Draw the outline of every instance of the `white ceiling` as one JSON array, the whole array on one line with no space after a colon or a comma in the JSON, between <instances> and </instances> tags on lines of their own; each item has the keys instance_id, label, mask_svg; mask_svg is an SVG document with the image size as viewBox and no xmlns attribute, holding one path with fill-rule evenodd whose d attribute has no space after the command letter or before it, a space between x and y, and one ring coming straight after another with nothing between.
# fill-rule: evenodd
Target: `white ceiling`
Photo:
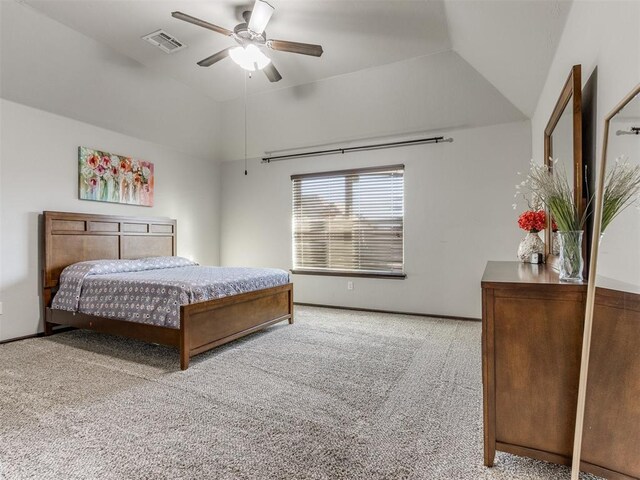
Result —
<instances>
[{"instance_id":1,"label":"white ceiling","mask_svg":"<svg viewBox=\"0 0 640 480\"><path fill-rule=\"evenodd\" d=\"M5 99L174 148L205 158L212 158L218 142L216 136L220 119L218 103L172 78L159 74L136 61L53 21L29 7L13 1L0 0L0 96Z\"/></svg>"},{"instance_id":2,"label":"white ceiling","mask_svg":"<svg viewBox=\"0 0 640 480\"><path fill-rule=\"evenodd\" d=\"M277 10L267 28L269 38L322 44L325 53L319 58L272 51L272 58L284 79L273 85L258 71L248 83L251 104L270 105L268 114L256 128L265 129L280 111L289 112L289 124L281 126L282 137L308 118L323 114L315 122L319 127L340 117L358 119L361 132L352 126L328 129L320 140L329 141L341 130L352 130L351 135L388 135L406 128L425 129L440 126L471 127L532 117L571 6L568 0L367 0L270 0ZM141 0L0 0L2 23L0 49L0 97L180 149L207 158L217 158L227 149L224 125L241 110L244 72L228 58L209 68L197 67L196 62L232 44L230 38L172 18L170 12L178 10L231 29L246 6L230 1ZM161 27L190 47L169 56L140 39ZM439 80L430 86L416 79L430 68ZM388 105L366 119L370 104ZM402 96L397 108L392 100L395 94ZM340 113L340 101L348 109ZM413 91L391 93L410 87ZM314 109L305 108L305 98Z\"/></svg>"},{"instance_id":3,"label":"white ceiling","mask_svg":"<svg viewBox=\"0 0 640 480\"><path fill-rule=\"evenodd\" d=\"M321 44L324 49L323 57L319 58L282 52L270 52L274 63L284 79L273 86L260 71L251 87L256 91L294 86L414 57L441 52L451 47L447 32L443 1L380 1L272 0L276 10L266 29L269 38ZM218 101L231 99L243 95L242 72L229 58L209 68L199 67L196 62L235 43L232 39L171 17L170 12L177 10L230 29L241 21L235 13L244 10L241 2L220 1L146 0L128 1L96 0L91 1L23 0L28 4L52 18L163 74L178 80ZM187 49L167 55L139 38L158 29L163 29L188 45Z\"/></svg>"},{"instance_id":4,"label":"white ceiling","mask_svg":"<svg viewBox=\"0 0 640 480\"><path fill-rule=\"evenodd\" d=\"M519 0L515 1L495 0L445 0L446 12L453 49L494 85L518 108L528 117L532 117L545 81L572 3L567 0Z\"/></svg>"},{"instance_id":5,"label":"white ceiling","mask_svg":"<svg viewBox=\"0 0 640 480\"><path fill-rule=\"evenodd\" d=\"M276 9L267 29L268 38L323 44L324 53L321 59L281 52L271 52L274 63L284 78L274 86L260 73L251 85L254 92L300 85L339 75L453 49L490 81L527 116L532 116L571 5L571 0L467 0L391 1L271 0ZM52 18L163 74L176 79L218 101L236 98L242 94L242 72L229 58L209 68L197 67L196 62L234 43L230 38L172 18L169 13L178 10L230 29L240 22L240 12L251 7L252 1L118 0L22 0ZM188 49L168 55L142 41L140 37L161 27L188 45Z\"/></svg>"}]
</instances>

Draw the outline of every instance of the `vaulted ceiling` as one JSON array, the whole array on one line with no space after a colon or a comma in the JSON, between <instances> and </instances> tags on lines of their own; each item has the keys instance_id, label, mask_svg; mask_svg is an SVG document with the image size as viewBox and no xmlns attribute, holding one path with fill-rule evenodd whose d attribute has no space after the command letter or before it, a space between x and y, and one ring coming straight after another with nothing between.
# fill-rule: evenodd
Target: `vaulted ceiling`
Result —
<instances>
[{"instance_id":1,"label":"vaulted ceiling","mask_svg":"<svg viewBox=\"0 0 640 480\"><path fill-rule=\"evenodd\" d=\"M519 1L497 0L447 0L445 4L452 47L458 53L528 117L532 116L545 81L572 3L566 0L525 0Z\"/></svg>"},{"instance_id":2,"label":"vaulted ceiling","mask_svg":"<svg viewBox=\"0 0 640 480\"><path fill-rule=\"evenodd\" d=\"M270 85L266 77L260 75L260 82L253 82L258 90L286 87L308 83L330 77L450 49L443 2L408 2L300 0L272 1L277 8L266 30L270 38L322 44L325 53L319 58L280 52L270 52L275 64L284 77L277 85ZM243 10L240 2L216 1L72 1L24 0L30 5L54 19L161 73L199 90L216 100L228 100L242 95L242 72L229 58L209 68L198 67L195 63L235 43L232 39L171 17L170 12L177 10L230 29L243 21L237 12ZM142 36L161 28L188 45L188 49L172 54L166 54L141 40Z\"/></svg>"},{"instance_id":3,"label":"vaulted ceiling","mask_svg":"<svg viewBox=\"0 0 640 480\"><path fill-rule=\"evenodd\" d=\"M177 136L176 147L187 146L195 153L205 156L212 146L216 119L226 108L223 104L243 96L243 72L229 58L209 68L198 67L196 62L234 43L230 38L172 18L170 13L176 9L230 29L240 22L240 12L251 6L232 1L145 0L123 1L100 0L2 0L1 97L87 121L90 116L82 112L93 95L106 119L95 122L108 128L123 129L114 107L127 105L134 112L126 133L149 137L142 125L151 118L158 118L155 140ZM291 89L290 99L294 102L301 86L332 80L339 77L361 79L360 71L375 79L378 74L389 78L389 69L398 64L398 75L411 75L409 60L447 53L469 64L469 78L492 87L505 99L496 103L496 112L505 112L503 121L513 121L515 110L523 118L532 116L567 17L571 2L563 0L480 0L383 1L271 0L276 9L266 31L270 38L322 44L325 54L320 58L271 51L271 57L284 79L272 85L259 71L249 83L249 94L275 93L283 101L282 90ZM143 41L140 37L162 28L189 46L185 49L169 55ZM126 90L137 89L139 94L124 95L120 106L117 100ZM470 122L462 107L458 125ZM488 112L488 118L499 122L501 117ZM431 62L431 64L458 64L454 62ZM58 96L66 84L67 95ZM167 124L161 126L163 111Z\"/></svg>"}]
</instances>

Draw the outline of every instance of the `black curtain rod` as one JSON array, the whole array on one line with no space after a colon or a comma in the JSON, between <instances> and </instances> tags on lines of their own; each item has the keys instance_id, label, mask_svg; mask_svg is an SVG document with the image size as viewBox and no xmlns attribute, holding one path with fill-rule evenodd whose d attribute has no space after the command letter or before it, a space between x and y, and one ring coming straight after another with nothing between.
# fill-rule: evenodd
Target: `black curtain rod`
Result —
<instances>
[{"instance_id":1,"label":"black curtain rod","mask_svg":"<svg viewBox=\"0 0 640 480\"><path fill-rule=\"evenodd\" d=\"M341 148L314 151L296 154L292 154L276 156L262 157L262 163L269 163L273 161L287 160L291 159L336 154L341 154L359 151L366 151L414 145L436 143L453 142L453 138L447 138L441 136L434 137L378 144Z\"/></svg>"}]
</instances>

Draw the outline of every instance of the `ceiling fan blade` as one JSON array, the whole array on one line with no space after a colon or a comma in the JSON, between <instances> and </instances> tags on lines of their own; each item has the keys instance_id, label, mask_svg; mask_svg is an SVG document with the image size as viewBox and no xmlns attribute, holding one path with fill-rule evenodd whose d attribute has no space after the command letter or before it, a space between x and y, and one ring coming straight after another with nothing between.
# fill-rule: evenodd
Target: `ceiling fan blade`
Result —
<instances>
[{"instance_id":1,"label":"ceiling fan blade","mask_svg":"<svg viewBox=\"0 0 640 480\"><path fill-rule=\"evenodd\" d=\"M176 11L171 14L173 18L179 19L192 24L220 33L226 36L229 36L233 34L233 32L229 30L210 23L197 18L178 11Z\"/></svg>"},{"instance_id":2,"label":"ceiling fan blade","mask_svg":"<svg viewBox=\"0 0 640 480\"><path fill-rule=\"evenodd\" d=\"M248 23L248 29L257 34L262 34L274 11L274 7L265 1L263 0L256 0Z\"/></svg>"},{"instance_id":3,"label":"ceiling fan blade","mask_svg":"<svg viewBox=\"0 0 640 480\"><path fill-rule=\"evenodd\" d=\"M196 63L200 66L204 67L208 67L221 60L229 56L229 50L234 47L229 47L222 50Z\"/></svg>"},{"instance_id":4,"label":"ceiling fan blade","mask_svg":"<svg viewBox=\"0 0 640 480\"><path fill-rule=\"evenodd\" d=\"M266 45L270 48L279 51L294 53L320 57L323 52L322 46L318 45L287 41L277 40L267 40Z\"/></svg>"},{"instance_id":5,"label":"ceiling fan blade","mask_svg":"<svg viewBox=\"0 0 640 480\"><path fill-rule=\"evenodd\" d=\"M272 82L277 82L282 79L281 75L274 65L271 61L267 66L263 68L263 71L271 83Z\"/></svg>"}]
</instances>

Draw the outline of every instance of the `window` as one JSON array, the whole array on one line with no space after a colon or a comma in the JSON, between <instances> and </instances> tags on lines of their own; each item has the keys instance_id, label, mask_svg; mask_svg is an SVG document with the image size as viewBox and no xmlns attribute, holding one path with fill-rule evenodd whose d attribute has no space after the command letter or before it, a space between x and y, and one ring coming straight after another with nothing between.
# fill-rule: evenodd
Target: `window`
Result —
<instances>
[{"instance_id":1,"label":"window","mask_svg":"<svg viewBox=\"0 0 640 480\"><path fill-rule=\"evenodd\" d=\"M404 278L403 239L404 197L404 165L393 166L292 176L293 204L293 273L397 277Z\"/></svg>"}]
</instances>

